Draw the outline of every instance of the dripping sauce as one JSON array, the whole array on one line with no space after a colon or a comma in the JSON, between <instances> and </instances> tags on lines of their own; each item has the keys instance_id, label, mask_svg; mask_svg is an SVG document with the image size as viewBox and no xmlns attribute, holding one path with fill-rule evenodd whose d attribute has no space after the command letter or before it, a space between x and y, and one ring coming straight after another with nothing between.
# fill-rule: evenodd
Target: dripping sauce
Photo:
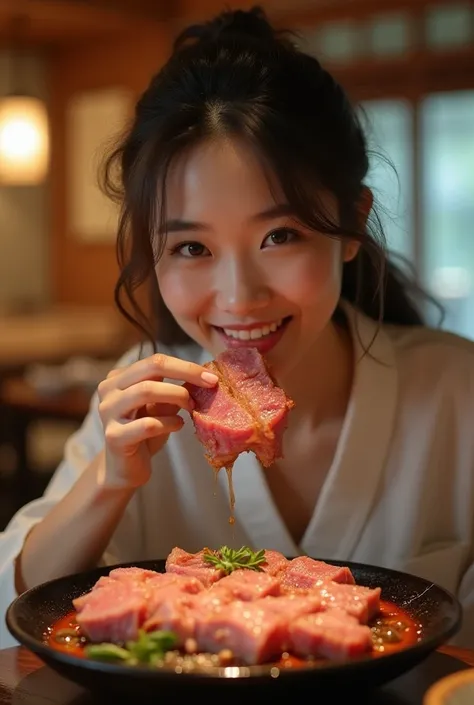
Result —
<instances>
[{"instance_id":1,"label":"dripping sauce","mask_svg":"<svg viewBox=\"0 0 474 705\"><path fill-rule=\"evenodd\" d=\"M234 466L230 465L225 467L227 478L229 497L229 505L230 513L228 521L230 525L235 525L235 517L234 513L235 507L235 495L233 483L233 467ZM218 495L217 494L217 490L218 476L221 468L213 468L214 474L214 496Z\"/></svg>"},{"instance_id":2,"label":"dripping sauce","mask_svg":"<svg viewBox=\"0 0 474 705\"><path fill-rule=\"evenodd\" d=\"M229 498L230 511L229 524L233 525L235 522L234 510L235 506L235 495L234 491L232 474L233 470L233 466L229 466L225 468L228 482Z\"/></svg>"}]
</instances>

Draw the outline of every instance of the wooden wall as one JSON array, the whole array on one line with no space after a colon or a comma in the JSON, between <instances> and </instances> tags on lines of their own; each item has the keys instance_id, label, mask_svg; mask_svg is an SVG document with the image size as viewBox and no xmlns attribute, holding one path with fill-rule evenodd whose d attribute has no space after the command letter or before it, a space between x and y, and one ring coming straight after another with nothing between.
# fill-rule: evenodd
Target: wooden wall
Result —
<instances>
[{"instance_id":1,"label":"wooden wall","mask_svg":"<svg viewBox=\"0 0 474 705\"><path fill-rule=\"evenodd\" d=\"M159 27L138 33L132 38L72 47L66 50L60 50L50 56L50 93L52 140L51 187L50 201L51 207L51 279L52 299L55 303L104 306L113 305L113 289L117 273L114 246L108 243L84 243L73 238L68 227L66 200L67 196L66 179L67 172L66 131L66 117L68 102L76 93L100 88L121 86L131 89L137 97L146 86L152 76L166 59L170 46L170 35Z\"/></svg>"}]
</instances>

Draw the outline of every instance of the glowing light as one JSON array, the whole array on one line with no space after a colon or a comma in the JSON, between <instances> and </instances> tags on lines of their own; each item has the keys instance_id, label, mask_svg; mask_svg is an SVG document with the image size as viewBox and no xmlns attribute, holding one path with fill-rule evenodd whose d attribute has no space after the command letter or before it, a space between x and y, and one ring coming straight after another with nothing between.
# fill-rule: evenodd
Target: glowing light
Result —
<instances>
[{"instance_id":1,"label":"glowing light","mask_svg":"<svg viewBox=\"0 0 474 705\"><path fill-rule=\"evenodd\" d=\"M5 185L31 185L41 183L44 179L47 173L49 161L49 133L47 112L43 102L35 98L23 96L10 96L0 100L0 182Z\"/></svg>"}]
</instances>

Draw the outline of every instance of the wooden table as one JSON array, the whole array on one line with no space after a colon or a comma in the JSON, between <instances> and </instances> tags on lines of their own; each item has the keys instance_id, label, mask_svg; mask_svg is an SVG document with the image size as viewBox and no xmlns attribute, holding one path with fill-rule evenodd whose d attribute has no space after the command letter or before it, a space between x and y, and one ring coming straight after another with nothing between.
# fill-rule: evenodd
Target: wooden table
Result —
<instances>
[{"instance_id":1,"label":"wooden table","mask_svg":"<svg viewBox=\"0 0 474 705\"><path fill-rule=\"evenodd\" d=\"M130 334L114 308L59 306L37 313L17 315L0 315L0 372L21 369L28 365L40 362L47 363L55 363L63 361L72 356L83 355L98 358L115 358L123 353L129 346Z\"/></svg>"},{"instance_id":2,"label":"wooden table","mask_svg":"<svg viewBox=\"0 0 474 705\"><path fill-rule=\"evenodd\" d=\"M11 411L15 411L38 418L46 418L76 421L81 422L88 411L92 392L81 388L68 389L62 392L49 394L41 394L21 376L14 376L3 381L0 387L0 403Z\"/></svg>"},{"instance_id":3,"label":"wooden table","mask_svg":"<svg viewBox=\"0 0 474 705\"><path fill-rule=\"evenodd\" d=\"M34 468L30 458L29 447L29 434L31 426L36 422L51 419L59 422L72 421L79 425L87 414L92 393L81 388L67 390L58 394L46 395L38 393L22 376L13 376L0 382L0 416L2 424L2 438L15 450L16 464L14 475L13 490L17 506L22 506L35 497L34 491L33 474Z\"/></svg>"},{"instance_id":4,"label":"wooden table","mask_svg":"<svg viewBox=\"0 0 474 705\"><path fill-rule=\"evenodd\" d=\"M105 705L106 699L97 699L76 685L62 678L47 667L33 654L22 646L0 650L0 705ZM423 694L432 683L444 676L467 667L474 667L474 651L449 647L444 647L411 672L403 676L382 689L369 701L364 701L364 705L422 705ZM405 698L399 694L406 692L410 694ZM139 692L135 702L140 703ZM161 699L157 693L157 703ZM107 705L112 702L109 697ZM113 705L119 705L114 701ZM404 683L400 685L403 678Z\"/></svg>"}]
</instances>

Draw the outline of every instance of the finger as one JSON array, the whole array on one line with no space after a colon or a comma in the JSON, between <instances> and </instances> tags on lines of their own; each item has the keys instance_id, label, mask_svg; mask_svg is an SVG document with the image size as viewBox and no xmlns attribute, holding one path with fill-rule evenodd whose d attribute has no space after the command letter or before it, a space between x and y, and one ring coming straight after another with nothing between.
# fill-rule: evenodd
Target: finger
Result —
<instances>
[{"instance_id":1,"label":"finger","mask_svg":"<svg viewBox=\"0 0 474 705\"><path fill-rule=\"evenodd\" d=\"M99 403L99 414L103 420L111 418L129 418L137 415L140 410L150 404L170 404L191 412L194 407L194 403L187 389L180 385L149 380L145 380L123 391L115 390Z\"/></svg>"},{"instance_id":2,"label":"finger","mask_svg":"<svg viewBox=\"0 0 474 705\"><path fill-rule=\"evenodd\" d=\"M153 403L151 404L147 404L137 415L141 417L144 416L152 416L157 417L166 416L170 416L178 414L181 409L178 405L168 404Z\"/></svg>"},{"instance_id":3,"label":"finger","mask_svg":"<svg viewBox=\"0 0 474 705\"><path fill-rule=\"evenodd\" d=\"M114 368L109 371L107 375L107 379L113 378L122 373L124 369L125 368L120 367L118 368Z\"/></svg>"},{"instance_id":4,"label":"finger","mask_svg":"<svg viewBox=\"0 0 474 705\"><path fill-rule=\"evenodd\" d=\"M113 371L99 385L99 395L102 399L107 392L114 388L126 389L131 386L145 380L161 380L165 378L192 384L203 387L213 387L218 381L218 377L202 366L192 362L158 353L152 356L139 361L117 372Z\"/></svg>"},{"instance_id":5,"label":"finger","mask_svg":"<svg viewBox=\"0 0 474 705\"><path fill-rule=\"evenodd\" d=\"M116 452L125 452L128 450L135 452L137 445L142 442L158 436L168 435L181 429L184 423L182 417L177 415L166 417L143 417L124 424L117 422L110 423L105 432L105 436L106 442L110 449Z\"/></svg>"}]
</instances>

